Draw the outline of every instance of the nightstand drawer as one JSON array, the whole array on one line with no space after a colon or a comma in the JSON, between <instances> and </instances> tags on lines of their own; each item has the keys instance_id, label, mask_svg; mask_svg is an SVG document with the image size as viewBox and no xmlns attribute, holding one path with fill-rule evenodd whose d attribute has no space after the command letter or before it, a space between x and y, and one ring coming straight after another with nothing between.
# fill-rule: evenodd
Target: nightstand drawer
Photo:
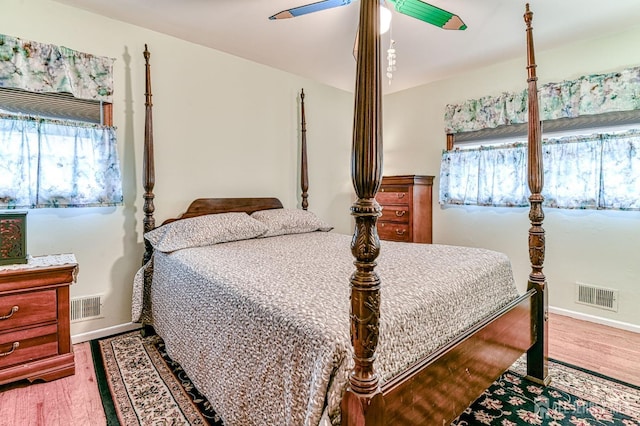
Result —
<instances>
[{"instance_id":1,"label":"nightstand drawer","mask_svg":"<svg viewBox=\"0 0 640 426\"><path fill-rule=\"evenodd\" d=\"M389 221L403 223L410 223L410 210L408 205L383 205L382 215L379 219L379 221Z\"/></svg>"},{"instance_id":2,"label":"nightstand drawer","mask_svg":"<svg viewBox=\"0 0 640 426\"><path fill-rule=\"evenodd\" d=\"M408 188L399 188L396 187L392 188L383 188L377 193L376 198L379 204L383 205L392 204L407 204L407 205L411 202L410 197L410 193Z\"/></svg>"},{"instance_id":3,"label":"nightstand drawer","mask_svg":"<svg viewBox=\"0 0 640 426\"><path fill-rule=\"evenodd\" d=\"M57 320L57 301L55 288L49 290L0 296L0 332L6 330Z\"/></svg>"},{"instance_id":4,"label":"nightstand drawer","mask_svg":"<svg viewBox=\"0 0 640 426\"><path fill-rule=\"evenodd\" d=\"M0 334L0 368L6 367L56 355L58 354L58 347L57 324L50 325L23 330L15 332Z\"/></svg>"},{"instance_id":5,"label":"nightstand drawer","mask_svg":"<svg viewBox=\"0 0 640 426\"><path fill-rule=\"evenodd\" d=\"M380 238L385 240L400 241L406 242L411 241L410 228L408 224L404 224L389 222L378 222L377 228L378 232Z\"/></svg>"},{"instance_id":6,"label":"nightstand drawer","mask_svg":"<svg viewBox=\"0 0 640 426\"><path fill-rule=\"evenodd\" d=\"M48 381L74 374L75 370L74 358L70 335L69 287L75 280L78 265L73 254L57 254L53 255L29 257L26 264L0 265L0 385L24 379L31 381L40 380Z\"/></svg>"}]
</instances>

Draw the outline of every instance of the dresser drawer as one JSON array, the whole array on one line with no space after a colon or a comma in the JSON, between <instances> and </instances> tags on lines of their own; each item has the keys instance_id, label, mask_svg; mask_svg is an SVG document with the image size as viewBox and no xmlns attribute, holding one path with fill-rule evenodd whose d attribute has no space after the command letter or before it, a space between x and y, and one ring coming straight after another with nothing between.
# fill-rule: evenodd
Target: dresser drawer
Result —
<instances>
[{"instance_id":1,"label":"dresser drawer","mask_svg":"<svg viewBox=\"0 0 640 426\"><path fill-rule=\"evenodd\" d=\"M432 192L433 176L415 175L400 175L396 176L383 176L380 188L376 196L376 200L382 206L382 213L378 220L378 232L380 239L406 242L427 243L432 243Z\"/></svg>"},{"instance_id":2,"label":"dresser drawer","mask_svg":"<svg viewBox=\"0 0 640 426\"><path fill-rule=\"evenodd\" d=\"M380 238L384 240L400 241L407 242L411 241L410 228L409 224L403 224L399 223L389 222L381 221L383 222L378 222L377 228L378 232Z\"/></svg>"},{"instance_id":3,"label":"dresser drawer","mask_svg":"<svg viewBox=\"0 0 640 426\"><path fill-rule=\"evenodd\" d=\"M58 354L58 347L57 324L47 325L48 326L35 327L19 331L0 334L0 368L4 368L10 366L56 355Z\"/></svg>"},{"instance_id":4,"label":"dresser drawer","mask_svg":"<svg viewBox=\"0 0 640 426\"><path fill-rule=\"evenodd\" d=\"M392 187L390 188L383 188L377 193L376 198L379 204L383 205L392 204L404 204L408 205L411 201L410 193L409 188L401 187Z\"/></svg>"},{"instance_id":5,"label":"dresser drawer","mask_svg":"<svg viewBox=\"0 0 640 426\"><path fill-rule=\"evenodd\" d=\"M379 219L379 221L389 221L401 223L410 223L410 209L408 205L383 205L382 215Z\"/></svg>"},{"instance_id":6,"label":"dresser drawer","mask_svg":"<svg viewBox=\"0 0 640 426\"><path fill-rule=\"evenodd\" d=\"M0 296L0 332L7 330L57 320L57 301L55 288L49 290L30 292Z\"/></svg>"}]
</instances>

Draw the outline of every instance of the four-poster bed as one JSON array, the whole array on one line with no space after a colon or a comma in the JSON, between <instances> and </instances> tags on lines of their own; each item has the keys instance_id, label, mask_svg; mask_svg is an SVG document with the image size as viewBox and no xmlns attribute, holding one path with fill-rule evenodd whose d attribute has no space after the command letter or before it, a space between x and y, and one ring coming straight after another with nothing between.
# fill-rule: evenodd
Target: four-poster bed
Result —
<instances>
[{"instance_id":1,"label":"four-poster bed","mask_svg":"<svg viewBox=\"0 0 640 426\"><path fill-rule=\"evenodd\" d=\"M145 263L154 256L154 265L137 276L147 291L134 306L134 315L155 326L170 352L217 409L216 403L225 404L220 415L259 425L268 414L251 405L251 399L267 396L269 407L281 410L281 424L315 424L337 420L340 411L342 425L449 424L523 353L527 352L528 376L540 382L547 383L546 303L545 278L542 272L544 245L541 204L542 174L535 66L529 9L525 15L528 45L529 121L529 183L531 190L529 249L532 267L526 294L515 293L510 265L504 255L483 250L430 245L383 242L382 250L375 226L381 210L374 198L381 181L382 168L380 56L377 0L361 0L352 159L352 180L358 198L351 209L356 224L353 238L325 232L302 232L265 238L262 229L221 244L192 243L184 250L157 248L169 232L166 226L155 228L153 200L154 175L149 52L145 49L147 88L144 164L145 233L150 236L145 243ZM219 213L249 213L260 221L273 215L310 219L283 209L279 200L271 198L196 199L179 218L167 220L168 226L184 223L178 234L196 226L187 220L237 220ZM307 207L305 100L301 93L302 123L302 185L304 214ZM225 370L239 387L220 387L207 381L224 380ZM241 266L229 268L228 251ZM349 242L355 262L343 253ZM327 230L325 225L314 222L310 230ZM265 348L270 342L278 346L275 355ZM313 371L294 370L293 364L310 367ZM466 311L481 310L474 318L466 318ZM352 273L350 291L345 285L350 268ZM479 299L492 300L482 310ZM326 350L321 344L325 339L333 342ZM443 275L442 270L453 270L452 275ZM432 316L443 310L443 317ZM205 375L214 371L214 379Z\"/></svg>"}]
</instances>

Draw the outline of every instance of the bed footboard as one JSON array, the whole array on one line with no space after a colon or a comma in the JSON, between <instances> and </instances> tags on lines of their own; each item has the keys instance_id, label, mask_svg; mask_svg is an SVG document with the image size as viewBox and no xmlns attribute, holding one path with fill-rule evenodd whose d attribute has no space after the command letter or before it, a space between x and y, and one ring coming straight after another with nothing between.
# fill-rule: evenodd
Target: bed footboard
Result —
<instances>
[{"instance_id":1,"label":"bed footboard","mask_svg":"<svg viewBox=\"0 0 640 426\"><path fill-rule=\"evenodd\" d=\"M530 320L532 303L535 291L531 290L494 315L471 329L451 343L432 354L382 386L385 408L384 425L435 424L448 425L475 400L511 365L534 344L533 326Z\"/></svg>"}]
</instances>

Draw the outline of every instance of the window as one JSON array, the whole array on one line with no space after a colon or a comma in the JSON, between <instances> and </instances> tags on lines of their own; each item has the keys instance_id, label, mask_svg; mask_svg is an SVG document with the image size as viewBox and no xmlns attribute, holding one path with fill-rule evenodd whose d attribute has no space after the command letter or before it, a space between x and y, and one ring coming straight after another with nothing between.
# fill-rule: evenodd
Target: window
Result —
<instances>
[{"instance_id":1,"label":"window","mask_svg":"<svg viewBox=\"0 0 640 426\"><path fill-rule=\"evenodd\" d=\"M122 188L116 141L116 129L112 127L111 100L112 60L78 52L62 47L43 44L0 35L0 126L0 208L76 207L111 206L122 203Z\"/></svg>"},{"instance_id":2,"label":"window","mask_svg":"<svg viewBox=\"0 0 640 426\"><path fill-rule=\"evenodd\" d=\"M563 208L579 208L640 210L640 66L617 72L584 76L572 81L545 84L539 91L540 110L544 133L549 137L543 144L544 185L542 194L547 206ZM458 105L448 105L445 114L445 127L447 134L447 150L443 154L441 166L440 204L469 204L495 206L528 206L526 146L527 90L467 101ZM500 145L495 140L510 142ZM560 132L550 136L550 132Z\"/></svg>"},{"instance_id":3,"label":"window","mask_svg":"<svg viewBox=\"0 0 640 426\"><path fill-rule=\"evenodd\" d=\"M544 186L542 194L545 200L543 205L560 208L640 210L640 130L632 130L583 134L550 138L543 141ZM485 146L443 152L440 178L440 203L458 205L509 206L528 206L527 168L527 147L525 143Z\"/></svg>"},{"instance_id":4,"label":"window","mask_svg":"<svg viewBox=\"0 0 640 426\"><path fill-rule=\"evenodd\" d=\"M122 198L120 175L115 139L115 128L78 122L47 119L39 117L19 116L0 114L0 208L76 207L107 206L121 204Z\"/></svg>"}]
</instances>

